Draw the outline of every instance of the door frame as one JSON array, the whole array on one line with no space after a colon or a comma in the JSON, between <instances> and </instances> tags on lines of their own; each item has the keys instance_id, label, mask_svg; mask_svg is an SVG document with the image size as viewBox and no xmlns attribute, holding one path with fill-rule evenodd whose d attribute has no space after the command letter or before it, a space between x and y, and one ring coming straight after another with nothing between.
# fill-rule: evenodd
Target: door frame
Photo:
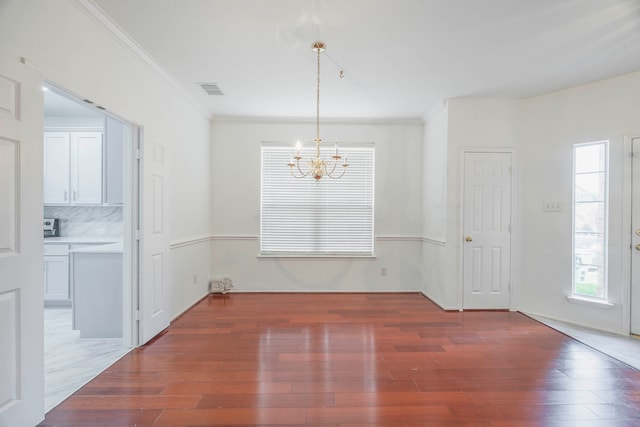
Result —
<instances>
[{"instance_id":1,"label":"door frame","mask_svg":"<svg viewBox=\"0 0 640 427\"><path fill-rule=\"evenodd\" d=\"M142 220L141 215L142 181L140 163L138 154L142 136L141 127L133 122L111 111L87 102L83 102L86 98L63 86L49 79L45 79L44 84L52 91L90 109L128 124L131 128L131 133L128 143L125 142L123 160L123 179L124 183L123 198L123 277L125 281L123 289L123 316L123 345L130 348L139 347L140 323L138 319L139 303L139 292L141 276L140 267L141 246L138 231Z\"/></svg>"},{"instance_id":2,"label":"door frame","mask_svg":"<svg viewBox=\"0 0 640 427\"><path fill-rule=\"evenodd\" d=\"M510 285L509 306L509 311L517 311L517 286L515 286L519 277L520 265L516 265L517 256L519 253L516 218L518 217L516 206L516 201L519 193L516 190L517 177L516 156L517 151L515 147L507 146L466 146L460 148L459 161L459 201L460 205L459 216L459 223L457 240L459 257L459 271L458 304L460 311L464 311L464 213L465 155L468 153L509 153L511 156L511 192L510 215L511 232L510 235L510 251L509 258L510 266L509 281Z\"/></svg>"},{"instance_id":3,"label":"door frame","mask_svg":"<svg viewBox=\"0 0 640 427\"><path fill-rule=\"evenodd\" d=\"M623 150L624 159L623 163L622 202L622 228L623 232L622 241L622 278L623 286L622 293L623 297L622 316L622 331L627 334L631 334L632 298L632 235L633 231L632 227L633 199L632 195L633 191L633 139L640 139L640 134L636 134L631 136L624 135ZM636 310L640 310L639 306Z\"/></svg>"}]
</instances>

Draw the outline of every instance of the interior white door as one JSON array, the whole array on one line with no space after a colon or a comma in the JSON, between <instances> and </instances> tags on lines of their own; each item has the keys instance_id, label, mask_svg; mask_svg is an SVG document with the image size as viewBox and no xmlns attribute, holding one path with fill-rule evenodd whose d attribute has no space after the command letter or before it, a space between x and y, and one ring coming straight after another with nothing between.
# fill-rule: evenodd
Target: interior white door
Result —
<instances>
[{"instance_id":1,"label":"interior white door","mask_svg":"<svg viewBox=\"0 0 640 427\"><path fill-rule=\"evenodd\" d=\"M640 335L640 138L633 138L632 141L632 207L632 235L631 240L632 244L631 263L631 294L630 309L631 313L630 332L633 334Z\"/></svg>"},{"instance_id":2,"label":"interior white door","mask_svg":"<svg viewBox=\"0 0 640 427\"><path fill-rule=\"evenodd\" d=\"M505 309L510 307L511 253L511 189L512 185L511 172L511 152L465 152L464 158L463 233L464 237L463 264L463 309Z\"/></svg>"},{"instance_id":3,"label":"interior white door","mask_svg":"<svg viewBox=\"0 0 640 427\"><path fill-rule=\"evenodd\" d=\"M22 64L16 59L9 58L0 54L0 406L0 426L34 426L44 418L43 315L42 231L43 161L43 108L42 81L38 73Z\"/></svg>"},{"instance_id":4,"label":"interior white door","mask_svg":"<svg viewBox=\"0 0 640 427\"><path fill-rule=\"evenodd\" d=\"M141 245L142 259L142 273L140 292L140 326L139 330L140 344L147 342L169 325L170 318L168 294L169 266L169 246L168 213L167 194L168 190L166 173L167 169L164 145L145 136L145 140L140 138L144 148L142 171L142 210L143 214L142 233L143 240Z\"/></svg>"}]
</instances>

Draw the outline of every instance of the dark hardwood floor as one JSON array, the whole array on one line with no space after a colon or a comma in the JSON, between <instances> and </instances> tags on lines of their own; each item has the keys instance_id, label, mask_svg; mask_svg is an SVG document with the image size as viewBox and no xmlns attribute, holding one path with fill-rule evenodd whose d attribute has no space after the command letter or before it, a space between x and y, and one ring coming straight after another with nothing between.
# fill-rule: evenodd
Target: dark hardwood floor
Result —
<instances>
[{"instance_id":1,"label":"dark hardwood floor","mask_svg":"<svg viewBox=\"0 0 640 427\"><path fill-rule=\"evenodd\" d=\"M542 426L583 427L640 426L640 372L517 312L444 312L420 294L313 294L239 294L208 296L173 323L167 331L151 343L128 354L49 413L41 426L188 426L241 425L392 426Z\"/></svg>"}]
</instances>

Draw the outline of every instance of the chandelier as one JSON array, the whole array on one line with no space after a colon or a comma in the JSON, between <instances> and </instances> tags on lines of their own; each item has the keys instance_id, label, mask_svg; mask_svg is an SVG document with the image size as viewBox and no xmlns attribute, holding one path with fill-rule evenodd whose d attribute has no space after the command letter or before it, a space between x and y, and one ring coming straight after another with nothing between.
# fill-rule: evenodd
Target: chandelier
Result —
<instances>
[{"instance_id":1,"label":"chandelier","mask_svg":"<svg viewBox=\"0 0 640 427\"><path fill-rule=\"evenodd\" d=\"M315 180L319 181L324 175L334 179L341 178L345 173L348 165L346 156L340 166L343 168L336 171L339 162L342 158L339 154L338 143L335 144L335 154L330 158L334 160L325 160L320 157L320 146L321 142L320 135L319 117L320 105L320 53L325 50L326 46L323 42L317 41L312 44L312 50L316 52L317 56L317 71L316 112L316 138L314 139L316 151L315 158L312 158L305 162L306 166L305 171L299 162L302 160L300 153L301 144L297 142L296 154L293 156L288 164L291 175L297 178L303 178L311 175Z\"/></svg>"}]
</instances>

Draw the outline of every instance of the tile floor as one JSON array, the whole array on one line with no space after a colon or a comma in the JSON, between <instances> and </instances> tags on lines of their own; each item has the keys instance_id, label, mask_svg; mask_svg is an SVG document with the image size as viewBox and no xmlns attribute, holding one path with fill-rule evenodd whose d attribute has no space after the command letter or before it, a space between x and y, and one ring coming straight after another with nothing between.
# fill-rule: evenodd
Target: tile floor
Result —
<instances>
[{"instance_id":1,"label":"tile floor","mask_svg":"<svg viewBox=\"0 0 640 427\"><path fill-rule=\"evenodd\" d=\"M56 308L44 308L44 315L45 379L45 413L56 406L70 395L129 351L129 349L123 346L122 339L79 339L79 331L72 331L72 313L70 308Z\"/></svg>"},{"instance_id":2,"label":"tile floor","mask_svg":"<svg viewBox=\"0 0 640 427\"><path fill-rule=\"evenodd\" d=\"M555 320L540 316L524 313L528 316L579 341L628 365L640 370L640 337L632 336L626 336L604 332Z\"/></svg>"}]
</instances>

